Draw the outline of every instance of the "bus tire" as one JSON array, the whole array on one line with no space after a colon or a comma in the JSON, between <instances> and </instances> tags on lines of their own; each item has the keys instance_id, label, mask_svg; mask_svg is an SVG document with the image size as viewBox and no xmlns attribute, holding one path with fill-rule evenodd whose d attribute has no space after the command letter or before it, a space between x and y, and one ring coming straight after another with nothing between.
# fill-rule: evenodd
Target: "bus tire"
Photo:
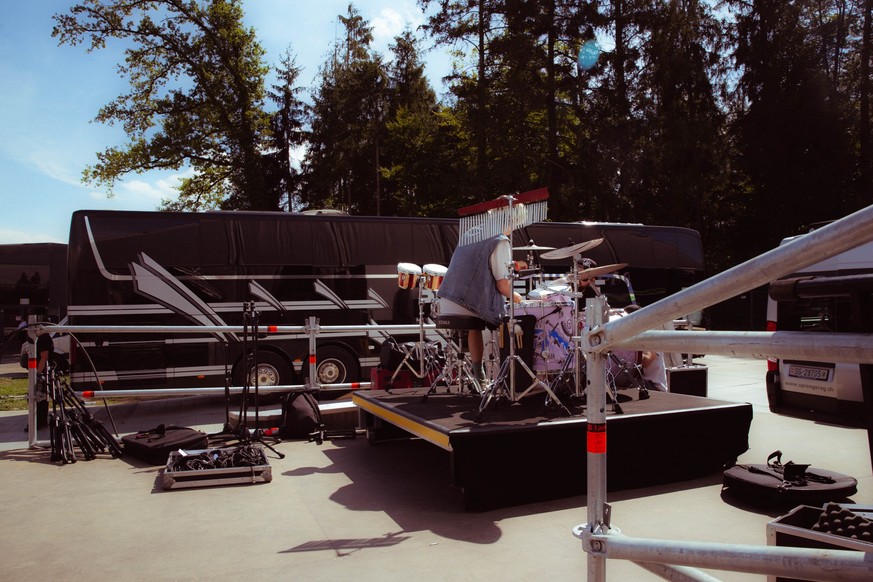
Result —
<instances>
[{"instance_id":1,"label":"bus tire","mask_svg":"<svg viewBox=\"0 0 873 582\"><path fill-rule=\"evenodd\" d=\"M293 383L293 371L287 360L275 352L264 350L258 352L258 363L256 368L258 376L258 387L282 385L288 385ZM240 362L235 375L235 384L242 386L246 379L243 372L244 363ZM280 394L273 394L260 396L266 402L278 401ZM255 383L255 377L249 376L249 387L253 390Z\"/></svg>"},{"instance_id":2,"label":"bus tire","mask_svg":"<svg viewBox=\"0 0 873 582\"><path fill-rule=\"evenodd\" d=\"M358 363L352 354L343 348L336 346L327 346L317 350L317 358L316 375L320 384L324 385L329 384L348 383L359 380Z\"/></svg>"}]
</instances>

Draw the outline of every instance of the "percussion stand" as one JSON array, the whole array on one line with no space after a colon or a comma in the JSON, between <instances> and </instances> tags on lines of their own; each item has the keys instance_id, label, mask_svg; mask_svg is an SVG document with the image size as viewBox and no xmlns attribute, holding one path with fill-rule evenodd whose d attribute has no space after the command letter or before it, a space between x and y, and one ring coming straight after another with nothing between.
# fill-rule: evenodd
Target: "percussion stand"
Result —
<instances>
[{"instance_id":1,"label":"percussion stand","mask_svg":"<svg viewBox=\"0 0 873 582\"><path fill-rule=\"evenodd\" d=\"M516 355L515 330L516 323L514 302L511 296L509 302L509 318L507 324L507 329L509 337L509 355L502 363L500 371L497 377L490 387L485 391L480 402L478 420L480 420L491 401L502 396L507 397L510 402L517 402L537 386L542 386L548 394L549 398L569 415L569 411L552 390L549 385L537 376L520 356ZM533 381L521 394L516 394L516 364L517 362ZM510 289L514 289L514 281L518 275L510 267Z\"/></svg>"},{"instance_id":2,"label":"percussion stand","mask_svg":"<svg viewBox=\"0 0 873 582\"><path fill-rule=\"evenodd\" d=\"M419 278L418 291L418 304L419 340L409 349L404 348L405 356L394 372L386 384L390 387L400 371L404 366L410 370L418 379L423 379L432 370L434 357L433 348L429 343L425 341L424 323L423 290L424 282L426 277L423 273ZM418 360L418 369L414 368L409 362L415 354ZM427 368L425 365L425 352L428 351L427 362Z\"/></svg>"}]
</instances>

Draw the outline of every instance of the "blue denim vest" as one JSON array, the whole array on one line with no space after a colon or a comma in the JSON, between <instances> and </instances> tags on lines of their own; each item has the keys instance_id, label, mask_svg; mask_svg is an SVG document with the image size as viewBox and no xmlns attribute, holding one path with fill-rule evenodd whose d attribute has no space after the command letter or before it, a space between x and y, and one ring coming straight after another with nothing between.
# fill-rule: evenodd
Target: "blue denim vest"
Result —
<instances>
[{"instance_id":1,"label":"blue denim vest","mask_svg":"<svg viewBox=\"0 0 873 582\"><path fill-rule=\"evenodd\" d=\"M437 295L441 298L446 298L471 311L488 323L497 326L504 313L504 297L497 291L490 265L491 254L501 240L509 240L505 236L499 235L486 240L458 247L454 252Z\"/></svg>"}]
</instances>

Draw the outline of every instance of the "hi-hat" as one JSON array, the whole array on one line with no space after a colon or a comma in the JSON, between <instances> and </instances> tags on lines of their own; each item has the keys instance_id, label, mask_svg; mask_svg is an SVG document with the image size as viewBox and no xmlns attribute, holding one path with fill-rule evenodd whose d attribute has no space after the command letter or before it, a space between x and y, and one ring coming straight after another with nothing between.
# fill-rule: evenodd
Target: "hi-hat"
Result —
<instances>
[{"instance_id":1,"label":"hi-hat","mask_svg":"<svg viewBox=\"0 0 873 582\"><path fill-rule=\"evenodd\" d=\"M550 260L553 259L558 259L569 258L595 247L596 246L603 242L603 238L599 238L547 252L542 254L541 258Z\"/></svg>"},{"instance_id":2,"label":"hi-hat","mask_svg":"<svg viewBox=\"0 0 873 582\"><path fill-rule=\"evenodd\" d=\"M513 247L513 250L530 251L552 250L556 248L554 247L546 246L542 246L534 244L529 244L529 245L517 247Z\"/></svg>"},{"instance_id":3,"label":"hi-hat","mask_svg":"<svg viewBox=\"0 0 873 582\"><path fill-rule=\"evenodd\" d=\"M549 285L560 285L577 282L581 280L585 281L591 278L617 271L627 266L627 263L619 263L584 269L580 269L577 274L570 274L553 281Z\"/></svg>"}]
</instances>

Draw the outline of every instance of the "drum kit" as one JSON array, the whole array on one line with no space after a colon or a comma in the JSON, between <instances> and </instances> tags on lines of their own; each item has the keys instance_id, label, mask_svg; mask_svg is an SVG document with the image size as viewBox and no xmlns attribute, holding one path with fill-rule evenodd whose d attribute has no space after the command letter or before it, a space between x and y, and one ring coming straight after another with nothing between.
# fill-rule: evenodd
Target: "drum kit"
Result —
<instances>
[{"instance_id":1,"label":"drum kit","mask_svg":"<svg viewBox=\"0 0 873 582\"><path fill-rule=\"evenodd\" d=\"M598 293L593 279L624 269L628 264L620 263L598 266L581 255L601 243L603 239L595 239L563 248L540 246L531 241L526 246L512 247L516 251L528 251L528 268L517 272L510 269L514 289L516 280L529 280L529 288L523 301L509 305L509 329L519 329L515 323L525 316L535 321L532 337L520 337L517 333L509 333L509 356L502 359L499 371L479 392L481 396L479 411L480 418L491 403L503 397L514 403L539 386L546 392L546 404L570 413L560 398L584 398L584 357L577 357L577 338L585 326L584 302L577 301L586 297L586 289L590 284L593 293ZM430 389L432 393L437 382L450 378L458 379L462 372L447 369L464 358L463 350L453 358L446 358L434 342L425 342L424 333L423 291L437 292L448 269L440 264L426 264L422 267L411 263L398 263L398 287L409 290L419 289L420 340L417 345L407 344L405 363L417 377L438 378ZM634 368L639 369L638 352L612 351L607 358L607 373L614 404L618 412L616 387L624 387L621 378L630 375ZM541 268L535 265L535 255L540 252L540 258L552 260L571 259L571 272L557 279L544 280ZM516 352L516 343L532 341L533 356L528 364ZM529 376L530 382L523 390L516 390L516 369ZM619 309L610 309L610 320L624 313ZM417 370L407 363L417 356L419 365ZM447 339L447 355L451 350L451 341ZM495 341L491 339L492 353Z\"/></svg>"}]
</instances>

